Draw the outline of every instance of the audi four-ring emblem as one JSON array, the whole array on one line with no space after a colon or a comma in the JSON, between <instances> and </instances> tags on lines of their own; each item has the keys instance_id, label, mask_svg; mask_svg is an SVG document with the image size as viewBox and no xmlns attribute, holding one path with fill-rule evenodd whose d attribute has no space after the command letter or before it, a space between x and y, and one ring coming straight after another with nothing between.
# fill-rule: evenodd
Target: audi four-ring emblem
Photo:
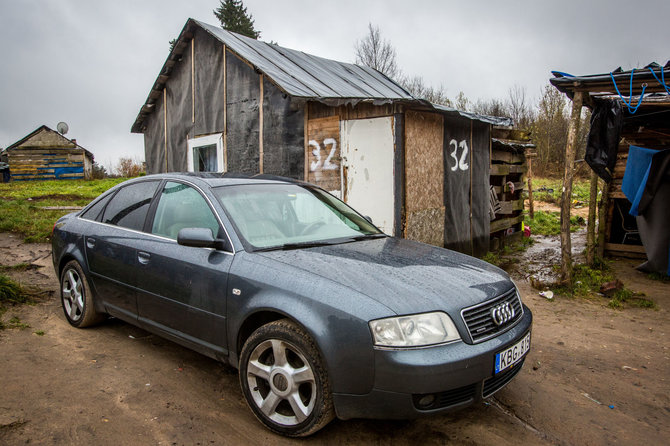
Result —
<instances>
[{"instance_id":1,"label":"audi four-ring emblem","mask_svg":"<svg viewBox=\"0 0 670 446\"><path fill-rule=\"evenodd\" d=\"M505 302L492 308L490 313L493 321L498 327L513 319L515 315L515 311L513 307L509 302Z\"/></svg>"}]
</instances>

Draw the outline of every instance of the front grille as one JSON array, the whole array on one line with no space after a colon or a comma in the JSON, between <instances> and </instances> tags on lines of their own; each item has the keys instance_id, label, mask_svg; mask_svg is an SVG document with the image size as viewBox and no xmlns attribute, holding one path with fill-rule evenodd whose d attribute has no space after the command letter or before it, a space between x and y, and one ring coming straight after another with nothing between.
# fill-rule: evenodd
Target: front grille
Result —
<instances>
[{"instance_id":1,"label":"front grille","mask_svg":"<svg viewBox=\"0 0 670 446\"><path fill-rule=\"evenodd\" d=\"M483 391L483 397L487 398L499 390L512 380L521 369L525 359L518 363L513 366L510 370L503 372L498 375L488 379L484 382Z\"/></svg>"},{"instance_id":2,"label":"front grille","mask_svg":"<svg viewBox=\"0 0 670 446\"><path fill-rule=\"evenodd\" d=\"M522 317L523 313L522 305L515 287L511 290L489 301L464 309L461 313L470 335L474 343L481 342L494 336L506 330L513 325ZM508 301L514 310L514 317L510 320L500 326L496 325L491 315L491 310L495 307Z\"/></svg>"},{"instance_id":3,"label":"front grille","mask_svg":"<svg viewBox=\"0 0 670 446\"><path fill-rule=\"evenodd\" d=\"M427 394L417 394L413 395L413 401L416 408L420 410L430 410L446 408L455 405L469 402L474 399L477 383L465 386L447 391L436 393L434 402L428 406L420 406L419 401Z\"/></svg>"}]
</instances>

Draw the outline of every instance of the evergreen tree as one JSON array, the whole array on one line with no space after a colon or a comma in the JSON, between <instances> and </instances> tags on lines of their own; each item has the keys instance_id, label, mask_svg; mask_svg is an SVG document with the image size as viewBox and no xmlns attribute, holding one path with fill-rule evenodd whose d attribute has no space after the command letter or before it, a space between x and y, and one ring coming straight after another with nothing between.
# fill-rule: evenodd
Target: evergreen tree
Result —
<instances>
[{"instance_id":1,"label":"evergreen tree","mask_svg":"<svg viewBox=\"0 0 670 446\"><path fill-rule=\"evenodd\" d=\"M260 36L260 32L255 30L253 18L251 14L247 14L247 9L243 4L241 0L220 0L220 6L212 12L220 22L223 29L247 36L257 40Z\"/></svg>"}]
</instances>

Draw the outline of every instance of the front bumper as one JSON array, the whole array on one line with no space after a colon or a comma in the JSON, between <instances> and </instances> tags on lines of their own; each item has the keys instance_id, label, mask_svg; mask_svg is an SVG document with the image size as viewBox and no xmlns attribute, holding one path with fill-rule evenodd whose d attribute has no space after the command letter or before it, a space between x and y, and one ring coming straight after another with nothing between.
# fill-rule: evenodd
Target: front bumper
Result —
<instances>
[{"instance_id":1,"label":"front bumper","mask_svg":"<svg viewBox=\"0 0 670 446\"><path fill-rule=\"evenodd\" d=\"M461 342L434 347L404 350L375 350L375 378L373 390L365 395L332 394L337 415L339 419L362 418L399 419L414 418L428 414L459 409L483 400L502 388L521 370L523 360L494 377L495 354L519 341L530 331L532 324L532 313L524 305L524 315L517 324L506 332L484 342L472 345ZM434 403L422 406L419 402L425 395L433 395Z\"/></svg>"}]
</instances>

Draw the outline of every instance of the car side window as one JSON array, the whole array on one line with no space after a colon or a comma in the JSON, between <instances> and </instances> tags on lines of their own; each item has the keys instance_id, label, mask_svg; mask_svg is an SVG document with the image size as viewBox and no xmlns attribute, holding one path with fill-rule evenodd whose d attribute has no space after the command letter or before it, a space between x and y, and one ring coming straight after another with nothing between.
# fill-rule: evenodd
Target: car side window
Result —
<instances>
[{"instance_id":1,"label":"car side window","mask_svg":"<svg viewBox=\"0 0 670 446\"><path fill-rule=\"evenodd\" d=\"M151 201L159 183L158 181L143 181L145 182L134 183L119 190L114 197L110 200L105 209L102 222L134 230L142 231Z\"/></svg>"},{"instance_id":2,"label":"car side window","mask_svg":"<svg viewBox=\"0 0 670 446\"><path fill-rule=\"evenodd\" d=\"M86 220L100 221L101 217L102 211L107 203L109 203L110 198L115 194L111 193L103 198L99 200L94 204L87 209L86 211L81 214L81 218L88 219Z\"/></svg>"},{"instance_id":3,"label":"car side window","mask_svg":"<svg viewBox=\"0 0 670 446\"><path fill-rule=\"evenodd\" d=\"M203 196L195 189L185 184L174 182L167 182L160 196L152 227L152 233L176 240L179 231L184 228L210 228L215 237L220 237L220 227L218 221Z\"/></svg>"}]
</instances>

